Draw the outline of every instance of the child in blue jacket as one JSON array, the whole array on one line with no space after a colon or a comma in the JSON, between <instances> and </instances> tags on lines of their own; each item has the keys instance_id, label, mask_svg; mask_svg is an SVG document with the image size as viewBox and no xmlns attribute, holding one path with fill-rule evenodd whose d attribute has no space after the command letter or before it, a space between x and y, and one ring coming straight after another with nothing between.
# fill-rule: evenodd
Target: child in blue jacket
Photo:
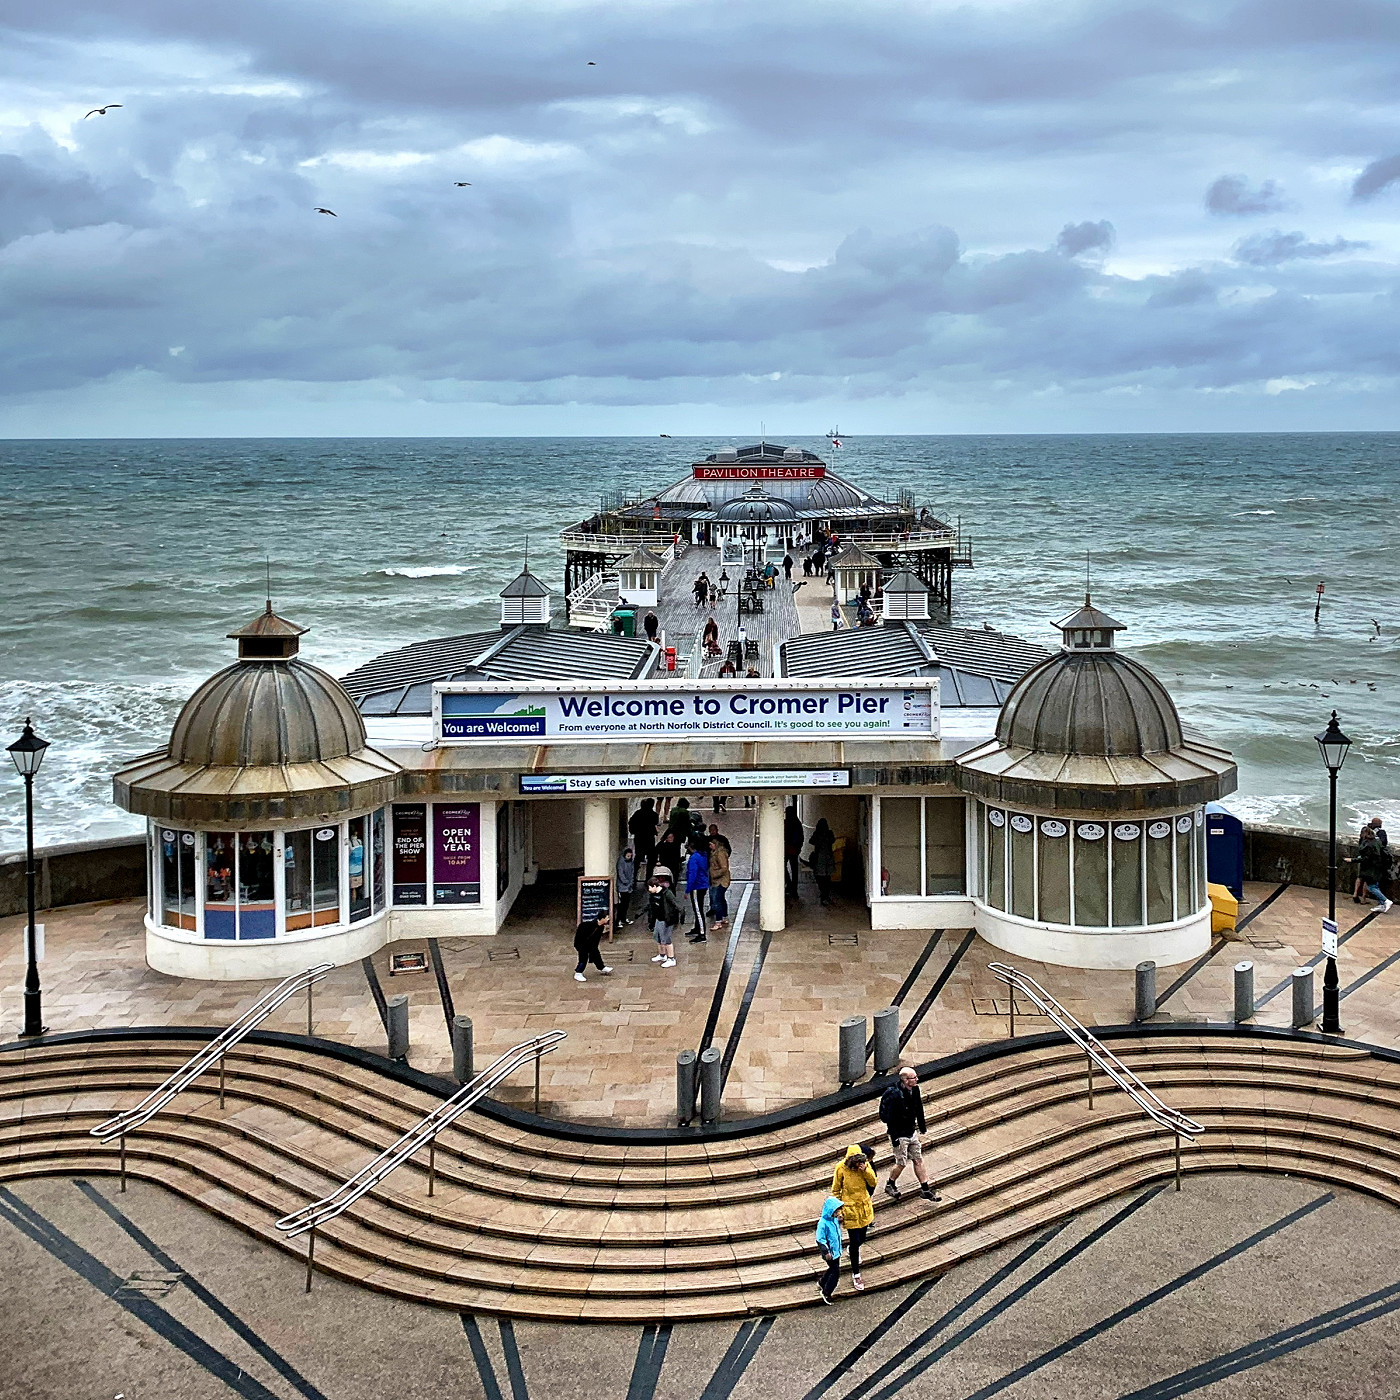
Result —
<instances>
[{"instance_id":1,"label":"child in blue jacket","mask_svg":"<svg viewBox=\"0 0 1400 1400\"><path fill-rule=\"evenodd\" d=\"M819 1285L823 1302L830 1305L838 1282L843 1248L841 1229L841 1218L843 1203L839 1197L832 1195L826 1199L816 1231L816 1240L827 1267Z\"/></svg>"}]
</instances>

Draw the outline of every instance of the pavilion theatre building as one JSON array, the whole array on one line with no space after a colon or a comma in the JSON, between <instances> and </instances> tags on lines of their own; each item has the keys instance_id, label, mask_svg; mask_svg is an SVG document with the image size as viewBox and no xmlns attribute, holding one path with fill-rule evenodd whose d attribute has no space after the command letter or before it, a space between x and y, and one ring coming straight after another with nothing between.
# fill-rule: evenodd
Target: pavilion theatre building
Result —
<instances>
[{"instance_id":1,"label":"pavilion theatre building","mask_svg":"<svg viewBox=\"0 0 1400 1400\"><path fill-rule=\"evenodd\" d=\"M543 879L609 875L631 811L643 796L749 794L757 796L757 921L775 933L803 915L784 895L784 810L795 802L808 833L825 816L841 844L843 893L873 928L972 928L1012 955L1098 969L1183 961L1209 947L1203 807L1235 787L1231 756L1183 729L1167 692L1146 668L1114 648L1120 624L1087 604L1059 624L1064 644L1056 653L999 633L935 625L919 579L888 580L885 590L905 593L900 617L877 627L794 637L781 644L771 679L681 680L659 672L660 649L644 639L550 626L550 592L527 570L503 592L501 629L423 642L386 654L338 681L299 656L302 630L267 610L233 634L239 656L190 696L163 749L132 762L115 777L116 801L148 819L150 870L146 957L154 968L175 975L222 979L279 977L320 961L347 963L398 939L496 934L523 887Z\"/></svg>"}]
</instances>

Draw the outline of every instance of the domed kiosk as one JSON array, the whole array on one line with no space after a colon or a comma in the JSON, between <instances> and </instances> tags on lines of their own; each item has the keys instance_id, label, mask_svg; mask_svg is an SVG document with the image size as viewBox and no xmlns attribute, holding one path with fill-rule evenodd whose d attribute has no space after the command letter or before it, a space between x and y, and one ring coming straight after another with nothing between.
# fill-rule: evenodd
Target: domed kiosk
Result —
<instances>
[{"instance_id":1,"label":"domed kiosk","mask_svg":"<svg viewBox=\"0 0 1400 1400\"><path fill-rule=\"evenodd\" d=\"M1148 958L1167 965L1196 956L1210 946L1210 907L1206 890L1204 805L1236 788L1236 767L1228 752L1184 731L1171 696L1147 668L1116 650L1114 637L1124 626L1094 607L1086 594L1084 607L1058 623L1063 649L1027 673L1010 692L998 718L994 739L958 757L959 786L976 799L968 805L976 839L978 879L973 896L978 930L988 941L1014 955L1070 966L1123 969Z\"/></svg>"},{"instance_id":2,"label":"domed kiosk","mask_svg":"<svg viewBox=\"0 0 1400 1400\"><path fill-rule=\"evenodd\" d=\"M146 920L148 963L161 972L209 978L283 975L318 960L345 962L381 946L386 908L384 807L397 792L399 765L369 746L360 710L336 679L297 656L304 629L273 614L270 600L264 612L229 636L238 642L238 660L201 685L182 708L165 749L138 759L114 776L114 797L121 807L150 818L151 897ZM240 951L259 944L256 967ZM288 945L281 955L267 945Z\"/></svg>"}]
</instances>

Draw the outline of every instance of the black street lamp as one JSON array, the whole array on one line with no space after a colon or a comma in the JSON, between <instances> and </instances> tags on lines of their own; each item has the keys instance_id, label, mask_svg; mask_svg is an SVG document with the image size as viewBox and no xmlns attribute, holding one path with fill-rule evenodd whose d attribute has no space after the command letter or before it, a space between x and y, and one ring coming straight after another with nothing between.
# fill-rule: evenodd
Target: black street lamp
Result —
<instances>
[{"instance_id":1,"label":"black street lamp","mask_svg":"<svg viewBox=\"0 0 1400 1400\"><path fill-rule=\"evenodd\" d=\"M1335 931L1336 925L1337 827L1337 776L1345 761L1351 742L1340 730L1337 713L1334 709L1325 732L1315 736L1323 762L1329 774L1329 921ZM1340 1035L1339 1004L1340 997L1336 955L1329 952L1324 979L1322 1031Z\"/></svg>"},{"instance_id":2,"label":"black street lamp","mask_svg":"<svg viewBox=\"0 0 1400 1400\"><path fill-rule=\"evenodd\" d=\"M33 780L40 767L49 742L36 735L27 717L22 734L7 750L26 785L26 867L28 923L27 928L27 966L24 995L24 1026L22 1036L37 1036L46 1032L42 1022L40 984L37 963L36 905L33 812Z\"/></svg>"}]
</instances>

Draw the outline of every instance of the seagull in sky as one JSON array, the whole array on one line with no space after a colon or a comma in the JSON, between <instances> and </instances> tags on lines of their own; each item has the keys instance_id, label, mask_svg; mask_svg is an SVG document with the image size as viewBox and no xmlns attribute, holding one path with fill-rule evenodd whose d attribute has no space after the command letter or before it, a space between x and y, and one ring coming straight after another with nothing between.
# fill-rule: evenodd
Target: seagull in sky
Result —
<instances>
[{"instance_id":1,"label":"seagull in sky","mask_svg":"<svg viewBox=\"0 0 1400 1400\"><path fill-rule=\"evenodd\" d=\"M469 187L471 184L471 182L467 182L457 181L459 182L454 182L455 186L459 188L465 187Z\"/></svg>"},{"instance_id":2,"label":"seagull in sky","mask_svg":"<svg viewBox=\"0 0 1400 1400\"><path fill-rule=\"evenodd\" d=\"M319 214L328 215L334 217L338 217L335 212L327 208L322 207L318 207L313 210Z\"/></svg>"},{"instance_id":3,"label":"seagull in sky","mask_svg":"<svg viewBox=\"0 0 1400 1400\"><path fill-rule=\"evenodd\" d=\"M84 119L85 120L93 115L105 115L110 110L120 108L123 104L110 103L105 106L93 109L86 113Z\"/></svg>"},{"instance_id":4,"label":"seagull in sky","mask_svg":"<svg viewBox=\"0 0 1400 1400\"><path fill-rule=\"evenodd\" d=\"M597 66L594 61L588 61L587 66Z\"/></svg>"}]
</instances>

